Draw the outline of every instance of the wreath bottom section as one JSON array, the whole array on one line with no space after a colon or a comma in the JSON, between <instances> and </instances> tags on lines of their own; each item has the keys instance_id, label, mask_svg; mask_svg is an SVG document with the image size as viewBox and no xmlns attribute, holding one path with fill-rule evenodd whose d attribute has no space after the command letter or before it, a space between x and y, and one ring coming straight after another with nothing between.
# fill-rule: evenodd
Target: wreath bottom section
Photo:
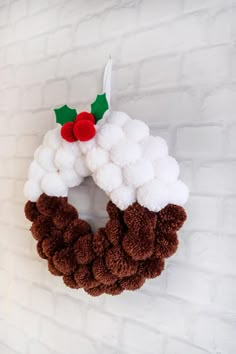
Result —
<instances>
[{"instance_id":1,"label":"wreath bottom section","mask_svg":"<svg viewBox=\"0 0 236 354\"><path fill-rule=\"evenodd\" d=\"M150 211L136 202L123 211L118 208L110 200L107 205L108 220L106 224L93 233L90 225L87 221L80 219L77 210L68 201L66 197L52 197L43 193L36 202L28 201L25 206L25 216L32 222L31 233L37 241L37 250L40 257L48 261L48 269L53 275L62 276L66 286L76 289L83 288L87 293L93 296L98 296L102 294L119 295L125 290L135 290L140 288L144 283L146 279L154 278L160 275L164 268L164 260L176 252L178 245L177 232L181 227L186 219L185 210L180 206L169 204L159 212Z\"/></svg>"}]
</instances>

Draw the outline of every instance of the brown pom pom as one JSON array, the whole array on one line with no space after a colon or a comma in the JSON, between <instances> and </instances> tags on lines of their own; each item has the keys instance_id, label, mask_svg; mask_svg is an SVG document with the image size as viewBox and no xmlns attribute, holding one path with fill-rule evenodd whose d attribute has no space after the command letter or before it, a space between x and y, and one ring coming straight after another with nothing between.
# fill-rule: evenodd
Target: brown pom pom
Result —
<instances>
[{"instance_id":1,"label":"brown pom pom","mask_svg":"<svg viewBox=\"0 0 236 354\"><path fill-rule=\"evenodd\" d=\"M131 231L127 232L124 237L122 244L125 251L136 261L143 260L150 257L153 253L154 249L154 245L155 237L154 231L147 223L146 225L141 227L139 233L134 233Z\"/></svg>"},{"instance_id":2,"label":"brown pom pom","mask_svg":"<svg viewBox=\"0 0 236 354\"><path fill-rule=\"evenodd\" d=\"M122 293L123 291L123 290L119 284L117 283L115 283L115 284L107 286L105 286L105 290L104 288L106 294L112 295L115 296L113 295L118 295Z\"/></svg>"},{"instance_id":3,"label":"brown pom pom","mask_svg":"<svg viewBox=\"0 0 236 354\"><path fill-rule=\"evenodd\" d=\"M175 205L173 204L169 204L157 214L157 231L161 231L167 233L175 231L177 231L181 228L187 217L185 210L180 206Z\"/></svg>"},{"instance_id":4,"label":"brown pom pom","mask_svg":"<svg viewBox=\"0 0 236 354\"><path fill-rule=\"evenodd\" d=\"M93 249L97 256L99 256L99 257L104 255L107 248L110 247L110 242L107 237L105 230L105 228L99 228L95 234L93 238Z\"/></svg>"},{"instance_id":5,"label":"brown pom pom","mask_svg":"<svg viewBox=\"0 0 236 354\"><path fill-rule=\"evenodd\" d=\"M101 285L98 286L93 288L85 289L85 292L94 297L99 296L103 294L105 290L105 286Z\"/></svg>"},{"instance_id":6,"label":"brown pom pom","mask_svg":"<svg viewBox=\"0 0 236 354\"><path fill-rule=\"evenodd\" d=\"M47 257L43 251L42 246L42 244L43 240L39 240L37 243L37 251L40 257L44 259L47 259Z\"/></svg>"},{"instance_id":7,"label":"brown pom pom","mask_svg":"<svg viewBox=\"0 0 236 354\"><path fill-rule=\"evenodd\" d=\"M25 215L28 220L32 222L36 220L36 219L40 214L37 209L36 204L36 203L30 201L26 201L28 202L26 203L24 209Z\"/></svg>"},{"instance_id":8,"label":"brown pom pom","mask_svg":"<svg viewBox=\"0 0 236 354\"><path fill-rule=\"evenodd\" d=\"M169 240L171 241L164 239L158 240L158 241L155 247L155 254L157 257L166 258L167 258L173 255L176 251L177 250L179 241L178 242L177 236L175 240Z\"/></svg>"},{"instance_id":9,"label":"brown pom pom","mask_svg":"<svg viewBox=\"0 0 236 354\"><path fill-rule=\"evenodd\" d=\"M92 269L94 276L95 279L99 282L105 285L110 285L115 283L117 279L117 277L112 274L107 267L106 268L105 262L102 258L98 258L98 257L94 260L93 264Z\"/></svg>"},{"instance_id":10,"label":"brown pom pom","mask_svg":"<svg viewBox=\"0 0 236 354\"><path fill-rule=\"evenodd\" d=\"M76 282L73 275L64 275L63 278L63 280L66 286L67 286L74 289L78 289L79 287Z\"/></svg>"},{"instance_id":11,"label":"brown pom pom","mask_svg":"<svg viewBox=\"0 0 236 354\"><path fill-rule=\"evenodd\" d=\"M52 274L57 276L61 276L63 275L59 270L55 268L54 264L51 259L48 259L48 269Z\"/></svg>"},{"instance_id":12,"label":"brown pom pom","mask_svg":"<svg viewBox=\"0 0 236 354\"><path fill-rule=\"evenodd\" d=\"M75 256L78 263L81 264L85 264L89 263L94 259L95 255L93 249L92 242L93 236L92 234L88 234L88 235L81 236L76 242L73 247Z\"/></svg>"},{"instance_id":13,"label":"brown pom pom","mask_svg":"<svg viewBox=\"0 0 236 354\"><path fill-rule=\"evenodd\" d=\"M37 201L37 207L39 211L42 215L48 216L52 216L56 214L59 210L66 198L60 197L52 197L45 195L47 194L42 194Z\"/></svg>"},{"instance_id":14,"label":"brown pom pom","mask_svg":"<svg viewBox=\"0 0 236 354\"><path fill-rule=\"evenodd\" d=\"M36 240L40 240L44 238L49 237L51 233L51 229L53 228L52 222L51 224L51 218L41 215L37 217L37 218L33 223L30 230L31 230L32 234Z\"/></svg>"},{"instance_id":15,"label":"brown pom pom","mask_svg":"<svg viewBox=\"0 0 236 354\"><path fill-rule=\"evenodd\" d=\"M110 201L109 201L107 205L106 209L111 220L112 219L120 219L121 216L122 218L122 211L114 204Z\"/></svg>"},{"instance_id":16,"label":"brown pom pom","mask_svg":"<svg viewBox=\"0 0 236 354\"><path fill-rule=\"evenodd\" d=\"M64 234L64 240L66 243L70 243L75 241L80 236L85 235L91 233L91 228L89 224L85 220L79 219L75 219L69 224Z\"/></svg>"},{"instance_id":17,"label":"brown pom pom","mask_svg":"<svg viewBox=\"0 0 236 354\"><path fill-rule=\"evenodd\" d=\"M106 233L110 241L113 245L117 245L121 242L123 234L124 234L124 227L120 221L116 219L110 219L106 224L106 228L105 226Z\"/></svg>"},{"instance_id":18,"label":"brown pom pom","mask_svg":"<svg viewBox=\"0 0 236 354\"><path fill-rule=\"evenodd\" d=\"M120 280L120 284L123 289L128 290L135 290L139 289L143 285L145 281L145 277L143 275L137 274L132 275L134 276L127 277Z\"/></svg>"},{"instance_id":19,"label":"brown pom pom","mask_svg":"<svg viewBox=\"0 0 236 354\"><path fill-rule=\"evenodd\" d=\"M135 232L141 228L139 227L143 224L143 220L145 213L145 208L136 202L135 202L124 211L124 221L127 226Z\"/></svg>"},{"instance_id":20,"label":"brown pom pom","mask_svg":"<svg viewBox=\"0 0 236 354\"><path fill-rule=\"evenodd\" d=\"M44 253L47 257L52 257L55 253L56 251L61 249L62 247L63 249L64 244L62 235L60 231L55 229L56 230L53 230L50 238L46 238L42 240L42 249Z\"/></svg>"},{"instance_id":21,"label":"brown pom pom","mask_svg":"<svg viewBox=\"0 0 236 354\"><path fill-rule=\"evenodd\" d=\"M164 259L162 258L156 258L152 259L148 259L142 262L139 266L139 274L143 275L146 278L154 278L160 275L164 268Z\"/></svg>"},{"instance_id":22,"label":"brown pom pom","mask_svg":"<svg viewBox=\"0 0 236 354\"><path fill-rule=\"evenodd\" d=\"M96 233L92 234L90 225L86 221L79 219L76 209L68 203L67 198L59 197L50 197L43 194L36 203L27 202L25 208L26 216L33 221L31 229L34 238L38 240L37 249L41 258L48 258L48 269L52 274L62 276L65 284L73 289L82 288L92 296L98 296L102 294L117 295L124 290L135 290L141 287L147 278L154 278L160 275L164 267L164 259L170 256L177 250L178 240L176 232L181 226L186 218L184 208L174 205L169 205L157 213L152 212L137 203L135 203L122 212L110 201L106 207L110 218L105 227L99 228Z\"/></svg>"},{"instance_id":23,"label":"brown pom pom","mask_svg":"<svg viewBox=\"0 0 236 354\"><path fill-rule=\"evenodd\" d=\"M62 229L66 228L69 223L71 223L74 219L78 218L78 213L76 209L71 205L69 204L67 204L63 206L60 213L57 213L55 217L54 216L53 221L55 225L58 229Z\"/></svg>"},{"instance_id":24,"label":"brown pom pom","mask_svg":"<svg viewBox=\"0 0 236 354\"><path fill-rule=\"evenodd\" d=\"M84 289L88 289L93 288L99 286L99 282L94 279L92 272L89 266L87 265L80 265L74 275L75 280L77 284L79 287L83 287Z\"/></svg>"},{"instance_id":25,"label":"brown pom pom","mask_svg":"<svg viewBox=\"0 0 236 354\"><path fill-rule=\"evenodd\" d=\"M126 255L120 246L115 246L113 247L107 251L106 256L105 258L107 267L109 268L113 275L117 275L116 276L121 278L123 277L132 275L136 273L137 269L137 263L131 259L128 255Z\"/></svg>"},{"instance_id":26,"label":"brown pom pom","mask_svg":"<svg viewBox=\"0 0 236 354\"><path fill-rule=\"evenodd\" d=\"M56 252L52 259L53 259L54 266L63 274L68 275L72 273L77 268L77 264L72 250L68 247Z\"/></svg>"}]
</instances>

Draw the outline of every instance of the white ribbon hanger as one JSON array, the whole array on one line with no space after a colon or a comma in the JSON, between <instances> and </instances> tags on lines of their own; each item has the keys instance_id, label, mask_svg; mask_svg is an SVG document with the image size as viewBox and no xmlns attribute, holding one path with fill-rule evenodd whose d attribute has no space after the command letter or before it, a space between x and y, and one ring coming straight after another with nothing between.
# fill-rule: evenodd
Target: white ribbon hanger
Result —
<instances>
[{"instance_id":1,"label":"white ribbon hanger","mask_svg":"<svg viewBox=\"0 0 236 354\"><path fill-rule=\"evenodd\" d=\"M112 66L112 61L111 57L110 57L106 65L104 70L103 83L103 93L106 93L107 103L108 101L109 108L110 110L110 106L111 90L111 84Z\"/></svg>"}]
</instances>

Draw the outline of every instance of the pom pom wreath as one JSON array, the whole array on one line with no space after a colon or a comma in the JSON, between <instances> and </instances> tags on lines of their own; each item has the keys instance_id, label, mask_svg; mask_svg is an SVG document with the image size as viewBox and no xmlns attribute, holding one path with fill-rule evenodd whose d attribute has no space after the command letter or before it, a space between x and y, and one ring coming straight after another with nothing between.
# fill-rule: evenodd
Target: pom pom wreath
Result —
<instances>
[{"instance_id":1,"label":"pom pom wreath","mask_svg":"<svg viewBox=\"0 0 236 354\"><path fill-rule=\"evenodd\" d=\"M109 156L108 152L99 147L98 148L94 148L89 151L86 156L86 163L89 168L92 172L95 172L97 169L106 164L109 162Z\"/></svg>"},{"instance_id":2,"label":"pom pom wreath","mask_svg":"<svg viewBox=\"0 0 236 354\"><path fill-rule=\"evenodd\" d=\"M61 135L63 139L69 142L75 142L77 140L76 136L75 136L73 131L74 127L74 122L68 122L64 124L61 129Z\"/></svg>"},{"instance_id":3,"label":"pom pom wreath","mask_svg":"<svg viewBox=\"0 0 236 354\"><path fill-rule=\"evenodd\" d=\"M156 177L160 180L167 183L172 183L176 181L178 177L179 173L179 166L177 162L173 157L167 156L167 157L159 159L153 162L154 171L155 177Z\"/></svg>"},{"instance_id":4,"label":"pom pom wreath","mask_svg":"<svg viewBox=\"0 0 236 354\"><path fill-rule=\"evenodd\" d=\"M89 120L77 120L74 125L73 132L77 139L81 141L87 141L91 139L95 136L96 130L94 124Z\"/></svg>"},{"instance_id":5,"label":"pom pom wreath","mask_svg":"<svg viewBox=\"0 0 236 354\"><path fill-rule=\"evenodd\" d=\"M75 121L77 122L81 120L87 120L93 123L93 124L97 123L95 122L95 118L92 113L87 112L83 111L85 112L81 112L76 116L76 120Z\"/></svg>"},{"instance_id":6,"label":"pom pom wreath","mask_svg":"<svg viewBox=\"0 0 236 354\"><path fill-rule=\"evenodd\" d=\"M117 126L107 123L108 124L102 126L98 132L97 135L97 141L99 146L106 150L110 150L112 146L119 142L124 136L122 129L118 126Z\"/></svg>"},{"instance_id":7,"label":"pom pom wreath","mask_svg":"<svg viewBox=\"0 0 236 354\"><path fill-rule=\"evenodd\" d=\"M121 169L116 165L112 163L109 163L99 168L95 174L95 180L97 184L100 188L110 192L114 189L120 186L122 182L122 176Z\"/></svg>"},{"instance_id":8,"label":"pom pom wreath","mask_svg":"<svg viewBox=\"0 0 236 354\"><path fill-rule=\"evenodd\" d=\"M148 278L154 278L161 274L164 267L164 259L172 255L177 250L178 242L176 231L182 226L186 218L186 214L183 208L172 204L168 205L159 212L150 211L136 202L130 206L123 212L109 200L107 207L109 219L106 225L93 234L90 226L86 221L79 219L76 209L67 202L67 198L61 197L52 197L42 194L36 203L28 201L25 206L25 215L32 223L31 231L33 236L38 241L37 248L40 257L48 260L48 268L51 273L58 276L62 276L65 284L74 289L84 288L86 292L92 296L98 296L102 294L118 295L125 290L133 291L140 288Z\"/></svg>"},{"instance_id":9,"label":"pom pom wreath","mask_svg":"<svg viewBox=\"0 0 236 354\"><path fill-rule=\"evenodd\" d=\"M134 163L125 167L123 171L124 175L124 180L126 184L132 186L136 188L153 179L154 175L154 172L153 167L150 161L142 159L141 159Z\"/></svg>"},{"instance_id":10,"label":"pom pom wreath","mask_svg":"<svg viewBox=\"0 0 236 354\"><path fill-rule=\"evenodd\" d=\"M47 173L43 178L41 182L41 187L44 193L50 196L50 195L55 196L66 196L67 194L67 187L65 183L62 179L58 173Z\"/></svg>"},{"instance_id":11,"label":"pom pom wreath","mask_svg":"<svg viewBox=\"0 0 236 354\"><path fill-rule=\"evenodd\" d=\"M118 143L112 147L110 154L111 160L116 164L122 167L129 164L137 161L141 156L141 148L138 144L131 141L127 139L123 139Z\"/></svg>"},{"instance_id":12,"label":"pom pom wreath","mask_svg":"<svg viewBox=\"0 0 236 354\"><path fill-rule=\"evenodd\" d=\"M123 126L123 130L127 138L133 141L138 142L142 141L144 139L149 136L149 127L143 122L139 120L130 120Z\"/></svg>"},{"instance_id":13,"label":"pom pom wreath","mask_svg":"<svg viewBox=\"0 0 236 354\"><path fill-rule=\"evenodd\" d=\"M142 142L143 156L145 158L146 158L150 160L154 160L162 158L167 156L168 154L168 147L165 141L165 140L160 137L156 136L157 137L149 136Z\"/></svg>"}]
</instances>

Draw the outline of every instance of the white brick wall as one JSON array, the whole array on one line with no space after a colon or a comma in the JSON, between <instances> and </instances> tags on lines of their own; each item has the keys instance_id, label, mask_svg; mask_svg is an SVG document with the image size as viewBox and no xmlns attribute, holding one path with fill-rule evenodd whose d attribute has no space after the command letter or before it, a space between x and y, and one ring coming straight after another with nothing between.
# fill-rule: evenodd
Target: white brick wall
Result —
<instances>
[{"instance_id":1,"label":"white brick wall","mask_svg":"<svg viewBox=\"0 0 236 354\"><path fill-rule=\"evenodd\" d=\"M0 244L0 354L7 354L134 354L236 354L236 348L236 266L236 219L235 215L236 205L236 52L235 48L236 30L236 0L0 0ZM167 262L166 271L157 279L147 282L141 290L115 297L106 296L93 299L80 291L75 291L65 287L61 280L48 274L46 263L37 256L35 243L28 230L29 224L23 217L24 200L22 190L30 160L44 133L55 125L53 107L68 103L80 110L88 109L93 97L101 91L103 67L111 53L114 61L112 108L126 111L132 116L148 122L153 132L167 138L171 153L180 160L182 179L190 186L191 194L187 205L188 221L179 235L180 244L178 253ZM105 198L87 182L70 198L75 205L79 198L83 214L101 224L104 220Z\"/></svg>"}]
</instances>

